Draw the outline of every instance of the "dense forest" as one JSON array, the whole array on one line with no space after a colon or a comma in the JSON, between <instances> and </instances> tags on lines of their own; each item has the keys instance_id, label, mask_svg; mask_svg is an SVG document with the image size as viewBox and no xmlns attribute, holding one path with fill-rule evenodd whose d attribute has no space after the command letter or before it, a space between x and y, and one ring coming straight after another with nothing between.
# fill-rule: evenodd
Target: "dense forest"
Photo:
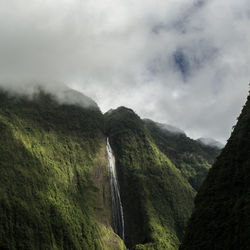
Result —
<instances>
[{"instance_id":1,"label":"dense forest","mask_svg":"<svg viewBox=\"0 0 250 250\"><path fill-rule=\"evenodd\" d=\"M250 249L250 184L250 121L250 99L249 95L246 104L243 108L242 112L238 119L238 121L228 142L209 173L204 183L201 187L195 200L195 207L194 212L189 222L183 243L180 250L198 250L202 249L206 250L217 249L233 250L237 249L244 250Z\"/></svg>"},{"instance_id":2,"label":"dense forest","mask_svg":"<svg viewBox=\"0 0 250 250\"><path fill-rule=\"evenodd\" d=\"M142 120L133 110L122 107L103 115L94 100L68 89L70 98L75 97L80 101L75 104L58 102L54 96L41 90L32 98L25 96L14 96L4 91L0 92L0 237L0 249L9 249L126 249L125 245L131 249L178 249L183 236L186 223L192 212L194 196L220 150L212 147L202 145L183 134L172 134L154 122ZM108 137L115 156L125 220L125 244L112 228L112 216L108 162L106 148L106 137Z\"/></svg>"}]
</instances>

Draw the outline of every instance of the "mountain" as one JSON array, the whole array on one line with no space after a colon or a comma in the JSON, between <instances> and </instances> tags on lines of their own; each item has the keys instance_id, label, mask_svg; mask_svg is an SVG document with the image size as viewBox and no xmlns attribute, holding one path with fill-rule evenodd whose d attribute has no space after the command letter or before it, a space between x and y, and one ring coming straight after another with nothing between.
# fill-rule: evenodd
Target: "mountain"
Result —
<instances>
[{"instance_id":1,"label":"mountain","mask_svg":"<svg viewBox=\"0 0 250 250\"><path fill-rule=\"evenodd\" d=\"M250 218L249 214L250 208L250 174L249 176L250 168L250 99L249 95L246 104L243 108L242 112L227 144L218 158L216 162L210 171L195 200L195 209L188 225L183 243L180 249L185 250L194 250L202 249L206 250L215 249L231 250L238 249L250 250Z\"/></svg>"},{"instance_id":2,"label":"mountain","mask_svg":"<svg viewBox=\"0 0 250 250\"><path fill-rule=\"evenodd\" d=\"M103 133L103 116L97 106L93 105L91 109L73 105L58 104L54 97L41 91L31 99L26 97L13 97L2 91L0 95L0 195L0 249L125 249L123 242L113 231L111 225L111 208L109 204L110 192L106 153L106 139ZM83 96L82 97L84 103L90 101ZM79 94L71 91L72 95Z\"/></svg>"},{"instance_id":3,"label":"mountain","mask_svg":"<svg viewBox=\"0 0 250 250\"><path fill-rule=\"evenodd\" d=\"M106 133L109 137L117 162L118 176L121 189L121 197L123 204L126 230L125 232L126 244L129 248L133 247L137 249L177 249L181 238L186 220L189 218L193 205L193 200L195 193L193 189L170 160L159 150L146 130L143 122L132 110L122 107L105 114L106 129Z\"/></svg>"},{"instance_id":4,"label":"mountain","mask_svg":"<svg viewBox=\"0 0 250 250\"><path fill-rule=\"evenodd\" d=\"M157 129L160 129L163 133L164 131L164 134L171 136L182 135L186 135L184 131L177 127L167 124L166 124L155 122L149 119L143 119L143 120L146 125L149 124L155 123L153 124L159 128Z\"/></svg>"},{"instance_id":5,"label":"mountain","mask_svg":"<svg viewBox=\"0 0 250 250\"><path fill-rule=\"evenodd\" d=\"M183 133L173 133L169 126L159 126L152 121L144 121L131 110L124 107L102 114L97 104L89 98L75 91L68 89L58 90L56 97L41 88L34 96L14 95L0 90L0 235L0 249L127 249L114 227L112 204L112 189L110 183L110 157L107 153L107 136L116 160L117 178L120 194L124 214L125 228L125 242L129 249L177 249L183 237L184 229L193 209L193 199L199 186L219 151L210 147L203 146L189 138Z\"/></svg>"},{"instance_id":6,"label":"mountain","mask_svg":"<svg viewBox=\"0 0 250 250\"><path fill-rule=\"evenodd\" d=\"M126 243L129 248L134 247L138 249L177 249L182 238L186 222L189 217L193 207L193 198L196 193L195 189L191 184L198 186L206 174L210 165L208 161L213 161L219 152L217 149L212 150L201 147L199 143L187 137L181 130L177 129L171 132L162 124L155 123L149 120L142 120L130 109L123 107L105 113L105 130L110 139L117 161L118 174L121 188L121 195L124 207L125 225L128 231L125 231Z\"/></svg>"},{"instance_id":7,"label":"mountain","mask_svg":"<svg viewBox=\"0 0 250 250\"><path fill-rule=\"evenodd\" d=\"M168 156L175 165L181 172L181 173L189 182L193 188L197 191L207 174L209 169L213 163L220 151L217 147L204 145L186 136L186 134L181 130L177 128L171 129L172 130L166 129L170 126L159 123L154 122L148 119L144 119L144 125L149 132L157 146L164 154Z\"/></svg>"}]
</instances>

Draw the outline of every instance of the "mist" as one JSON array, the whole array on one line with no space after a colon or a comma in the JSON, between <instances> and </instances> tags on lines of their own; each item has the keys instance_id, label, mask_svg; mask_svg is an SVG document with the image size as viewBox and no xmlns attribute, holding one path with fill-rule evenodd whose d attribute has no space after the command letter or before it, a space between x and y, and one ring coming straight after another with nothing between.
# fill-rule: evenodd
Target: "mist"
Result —
<instances>
[{"instance_id":1,"label":"mist","mask_svg":"<svg viewBox=\"0 0 250 250\"><path fill-rule=\"evenodd\" d=\"M229 136L248 94L250 55L249 43L250 7L247 0L213 0L209 1L195 0L171 0L167 1L157 0L119 1L109 0L86 1L72 0L35 0L24 3L18 0L0 1L0 86L17 93L33 94L38 84L57 96L67 86L81 92L95 100L103 112L119 106L126 106L133 109L142 117L146 117L161 123L166 123L180 128L192 138L209 137L225 142ZM60 100L70 102L73 98L60 95Z\"/></svg>"}]
</instances>

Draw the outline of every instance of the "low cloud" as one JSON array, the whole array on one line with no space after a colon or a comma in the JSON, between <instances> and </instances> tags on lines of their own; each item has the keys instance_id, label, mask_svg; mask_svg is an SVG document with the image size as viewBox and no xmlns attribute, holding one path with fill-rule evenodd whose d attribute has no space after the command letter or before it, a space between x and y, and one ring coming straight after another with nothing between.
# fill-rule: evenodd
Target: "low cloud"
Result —
<instances>
[{"instance_id":1,"label":"low cloud","mask_svg":"<svg viewBox=\"0 0 250 250\"><path fill-rule=\"evenodd\" d=\"M209 1L189 0L140 0L136 1L110 0L85 1L75 0L33 0L25 4L18 0L0 1L0 85L19 91L29 91L33 88L27 88L27 83L39 83L47 87L52 91L65 84L81 91L95 100L103 111L123 105L133 108L139 115L182 128L191 137L212 137L223 142L228 138L247 95L249 78L250 50L250 36L249 32L250 18L250 8L247 0L213 0Z\"/></svg>"}]
</instances>

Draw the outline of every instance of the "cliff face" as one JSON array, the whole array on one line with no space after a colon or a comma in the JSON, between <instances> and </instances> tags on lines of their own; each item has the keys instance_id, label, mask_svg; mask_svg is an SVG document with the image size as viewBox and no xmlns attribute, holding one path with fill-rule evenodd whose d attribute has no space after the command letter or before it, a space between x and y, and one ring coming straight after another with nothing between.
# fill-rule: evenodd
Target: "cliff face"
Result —
<instances>
[{"instance_id":1,"label":"cliff face","mask_svg":"<svg viewBox=\"0 0 250 250\"><path fill-rule=\"evenodd\" d=\"M196 189L216 155L212 149L202 149L187 137L171 137L156 126L154 122L147 124L131 110L123 107L103 115L94 101L73 91L68 90L60 95L67 104L42 91L38 92L33 98L11 96L4 91L0 91L0 249L125 249L124 243L112 228L112 215L110 189L110 176L106 146L106 140L108 135L115 157L125 221L125 242L130 249L177 249L183 236L185 225L192 211Z\"/></svg>"},{"instance_id":2,"label":"cliff face","mask_svg":"<svg viewBox=\"0 0 250 250\"><path fill-rule=\"evenodd\" d=\"M116 157L121 189L121 195L124 207L125 225L125 240L129 248L133 247L137 249L177 249L182 239L186 222L192 212L193 204L193 199L196 192L190 183L189 176L193 175L198 181L199 177L193 174L195 169L204 168L205 175L210 165L206 159L207 156L210 160L214 157L209 154L209 150L201 149L198 143L186 137L182 138L178 141L178 136L170 137L159 129L154 122L141 120L132 110L121 107L105 114L106 130ZM194 152L193 156L188 157L189 161L183 156L189 152ZM191 166L193 170L192 172L186 167L187 163ZM173 155L168 151L175 152ZM185 145L181 144L184 140ZM181 150L178 145L183 147ZM186 175L184 170L186 168Z\"/></svg>"},{"instance_id":3,"label":"cliff face","mask_svg":"<svg viewBox=\"0 0 250 250\"><path fill-rule=\"evenodd\" d=\"M201 249L250 249L250 214L249 216L250 206L250 151L250 97L249 96L232 134L226 146L210 171L195 200L195 210L188 224L186 235L182 245L180 249L196 250Z\"/></svg>"},{"instance_id":4,"label":"cliff face","mask_svg":"<svg viewBox=\"0 0 250 250\"><path fill-rule=\"evenodd\" d=\"M48 94L40 93L32 100L20 97L11 97L1 91L0 100L0 217L0 249L7 249L123 249L123 243L113 232L110 221L109 182L105 146L106 142L103 132L103 116L96 106L86 109L71 105L60 105Z\"/></svg>"}]
</instances>

